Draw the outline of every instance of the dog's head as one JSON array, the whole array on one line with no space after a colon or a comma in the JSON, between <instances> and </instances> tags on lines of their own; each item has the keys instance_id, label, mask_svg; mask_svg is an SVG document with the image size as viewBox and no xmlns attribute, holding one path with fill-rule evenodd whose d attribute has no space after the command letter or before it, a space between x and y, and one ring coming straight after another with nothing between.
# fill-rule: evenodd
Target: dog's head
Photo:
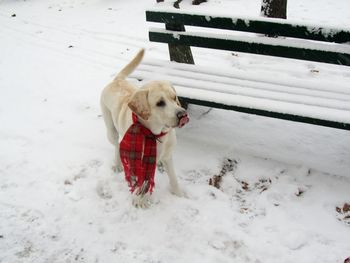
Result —
<instances>
[{"instance_id":1,"label":"dog's head","mask_svg":"<svg viewBox=\"0 0 350 263\"><path fill-rule=\"evenodd\" d=\"M135 92L132 97L128 104L131 110L134 112L144 120L162 125L165 127L176 127L181 126L181 119L185 116L187 116L186 110L182 108L180 103L177 97L176 92L169 82L163 81L153 81L143 86L141 89L140 89Z\"/></svg>"}]
</instances>

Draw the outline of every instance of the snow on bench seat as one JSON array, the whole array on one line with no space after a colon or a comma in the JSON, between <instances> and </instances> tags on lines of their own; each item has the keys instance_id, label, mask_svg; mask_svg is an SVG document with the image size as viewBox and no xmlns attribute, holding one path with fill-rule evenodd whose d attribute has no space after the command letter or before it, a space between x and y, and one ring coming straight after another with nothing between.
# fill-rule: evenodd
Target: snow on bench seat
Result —
<instances>
[{"instance_id":1,"label":"snow on bench seat","mask_svg":"<svg viewBox=\"0 0 350 263\"><path fill-rule=\"evenodd\" d=\"M350 90L348 84L339 82L336 84L315 79L305 79L285 78L281 79L274 77L264 75L250 74L233 70L229 71L215 68L157 60L145 60L131 76L133 78L145 80L160 79L169 80L175 87L179 96L192 100L192 103L196 101L206 102L223 105L236 107L238 111L253 113L257 110L255 114L267 116L271 115L268 113L279 113L283 119L283 115L302 116L298 121L307 122L302 119L307 118L321 120L325 120L326 123L333 122L340 124L340 128L350 130ZM333 126L328 124L324 126ZM341 124L345 124L343 128Z\"/></svg>"}]
</instances>

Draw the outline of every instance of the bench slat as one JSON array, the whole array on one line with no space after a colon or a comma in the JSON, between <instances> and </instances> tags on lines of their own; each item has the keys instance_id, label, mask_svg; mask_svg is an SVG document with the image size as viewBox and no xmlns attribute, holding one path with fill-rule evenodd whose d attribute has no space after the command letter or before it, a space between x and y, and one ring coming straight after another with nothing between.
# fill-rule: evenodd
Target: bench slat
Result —
<instances>
[{"instance_id":1,"label":"bench slat","mask_svg":"<svg viewBox=\"0 0 350 263\"><path fill-rule=\"evenodd\" d=\"M301 94L296 93L288 87L282 86L283 85L278 86L271 84L264 84L255 82L251 82L247 85L243 82L222 83L218 78L211 80L202 80L194 77L190 78L185 75L179 75L177 74L171 75L171 72L166 73L150 71L146 71L140 67L138 71L134 76L141 78L148 78L153 75L157 75L157 79L167 79L176 86L190 87L195 89L216 92L222 94L232 94L255 98L263 98L278 101L293 103L297 106L302 105L317 106L331 109L346 110L350 113L350 97L338 98L328 98L316 92L309 94Z\"/></svg>"},{"instance_id":2,"label":"bench slat","mask_svg":"<svg viewBox=\"0 0 350 263\"><path fill-rule=\"evenodd\" d=\"M206 92L215 92L214 94L236 95L243 96L247 98L265 99L274 102L284 102L292 104L296 107L300 106L305 107L311 106L312 107L321 107L327 109L333 109L349 113L349 122L350 120L350 98L336 99L325 98L321 96L316 92L308 95L291 93L289 87L280 86L281 90L271 90L271 87L275 88L273 84L267 84L251 83L250 87L240 85L240 83L236 84L226 84L213 80L203 80L193 77L184 76L179 76L170 72L165 73L161 72L156 73L152 70L146 71L140 67L137 72L132 74L133 77L140 79L150 79L156 75L156 79L167 79L175 86L187 87L192 89L196 89L200 93L201 91ZM208 97L208 100L213 100L214 102L216 98Z\"/></svg>"},{"instance_id":3,"label":"bench slat","mask_svg":"<svg viewBox=\"0 0 350 263\"><path fill-rule=\"evenodd\" d=\"M350 53L326 51L320 49L302 48L297 45L295 46L290 42L288 46L277 44L276 40L283 44L283 39L278 40L274 39L267 40L261 37L261 41L269 41L273 42L268 44L260 42L255 37L254 42L246 42L241 40L239 36L223 36L214 34L210 34L210 36L206 36L202 33L194 33L180 32L158 29L151 29L149 32L149 39L154 42L169 43L179 45L202 47L248 53L262 55L276 56L295 59L306 60L342 65L350 66ZM341 50L344 50L344 47L340 47Z\"/></svg>"},{"instance_id":4,"label":"bench slat","mask_svg":"<svg viewBox=\"0 0 350 263\"><path fill-rule=\"evenodd\" d=\"M350 78L344 77L348 74L347 68L340 68L335 66L334 70L338 73L332 72L332 74L337 74L329 80L328 79L315 77L311 78L304 78L288 76L277 78L274 73L267 73L265 69L263 74L253 74L244 70L241 70L235 67L227 68L221 68L173 62L155 59L145 59L139 67L138 69L152 72L155 74L164 74L172 76L178 76L182 78L212 82L216 82L231 85L239 85L243 80L246 84L244 86L259 88L265 84L269 85L270 88L277 87L269 90L275 90L288 93L297 94L305 94L313 96L319 95L318 96L326 98L332 98L350 100L350 91L349 86ZM338 79L339 77L346 78L341 82L334 83L334 79Z\"/></svg>"},{"instance_id":5,"label":"bench slat","mask_svg":"<svg viewBox=\"0 0 350 263\"><path fill-rule=\"evenodd\" d=\"M288 23L286 20L278 19L261 18L257 19L247 19L235 17L220 17L216 15L212 15L208 14L206 15L183 13L175 13L167 11L146 11L146 20L150 22L156 22L170 24L183 24L183 25L223 29L247 32L258 33L275 36L281 36L306 39L321 41L341 43L350 42L350 29L340 29L315 25L307 25L296 23Z\"/></svg>"},{"instance_id":6,"label":"bench slat","mask_svg":"<svg viewBox=\"0 0 350 263\"><path fill-rule=\"evenodd\" d=\"M251 98L243 96L230 94L219 94L215 92L199 90L188 87L177 86L176 89L180 97L189 103L211 107L235 111L262 116L288 120L297 122L308 123L316 125L346 130L350 130L350 124L349 111L342 111L329 109L325 115L325 108L315 106L297 107L292 103L276 101L262 98ZM208 97L213 98L208 101ZM340 118L339 116L343 116L345 118Z\"/></svg>"},{"instance_id":7,"label":"bench slat","mask_svg":"<svg viewBox=\"0 0 350 263\"><path fill-rule=\"evenodd\" d=\"M280 119L310 124L327 127L341 129L350 131L350 123L345 123L315 118L295 115L291 114L276 112L268 111L254 108L250 108L231 105L204 100L197 99L193 98L183 97L179 97L183 100L191 104L199 105L216 108L235 111L262 116Z\"/></svg>"}]
</instances>

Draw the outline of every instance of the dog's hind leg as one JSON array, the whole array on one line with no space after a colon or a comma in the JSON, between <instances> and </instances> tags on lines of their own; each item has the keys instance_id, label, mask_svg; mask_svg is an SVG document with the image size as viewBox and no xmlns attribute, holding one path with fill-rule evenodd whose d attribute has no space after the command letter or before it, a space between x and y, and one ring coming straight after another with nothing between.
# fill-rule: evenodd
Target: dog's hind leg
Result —
<instances>
[{"instance_id":1,"label":"dog's hind leg","mask_svg":"<svg viewBox=\"0 0 350 263\"><path fill-rule=\"evenodd\" d=\"M102 103L101 102L101 106L102 114L106 128L107 132L107 137L111 144L116 145L118 142L118 138L119 136L117 131L115 128L113 121L112 115L109 109Z\"/></svg>"}]
</instances>

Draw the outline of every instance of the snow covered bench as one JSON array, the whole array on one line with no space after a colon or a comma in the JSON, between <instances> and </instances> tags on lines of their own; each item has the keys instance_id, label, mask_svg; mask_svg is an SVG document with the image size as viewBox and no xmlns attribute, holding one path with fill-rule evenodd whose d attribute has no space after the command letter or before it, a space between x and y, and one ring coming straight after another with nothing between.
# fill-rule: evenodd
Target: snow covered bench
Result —
<instances>
[{"instance_id":1,"label":"snow covered bench","mask_svg":"<svg viewBox=\"0 0 350 263\"><path fill-rule=\"evenodd\" d=\"M254 20L241 18L221 17L207 14L203 15L168 11L146 11L146 17L148 22L164 23L166 29L160 28L150 28L149 33L149 41L168 43L171 60L181 63L154 61L149 61L140 66L140 70L134 73L135 77L142 79L153 78L154 71L173 82L180 97L189 103L265 116L341 129L350 130L350 83L329 83L312 79L303 79L291 81L287 79L257 75L252 72L247 73L224 69L205 67L195 65L190 50L190 46L200 47L303 60L343 65L347 69L350 64L350 44L350 29L327 28L313 25L292 24L280 19L259 18ZM195 26L200 32L185 32L185 26L190 26L192 31ZM202 29L212 28L207 32Z\"/></svg>"}]
</instances>

